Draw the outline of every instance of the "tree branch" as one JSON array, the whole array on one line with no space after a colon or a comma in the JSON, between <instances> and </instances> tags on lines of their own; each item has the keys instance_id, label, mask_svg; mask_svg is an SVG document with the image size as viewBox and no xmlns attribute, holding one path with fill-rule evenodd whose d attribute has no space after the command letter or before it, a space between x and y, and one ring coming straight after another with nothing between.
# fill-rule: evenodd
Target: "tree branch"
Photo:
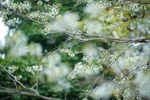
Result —
<instances>
[{"instance_id":1,"label":"tree branch","mask_svg":"<svg viewBox=\"0 0 150 100\"><path fill-rule=\"evenodd\" d=\"M141 38L137 39L131 38L133 39L123 38L116 38L99 35L91 34L85 34L87 33L83 34L85 33L77 34L73 34L69 33L71 34L66 34L73 38L75 38L82 41L86 41L99 40L104 40L116 42L132 43L146 43L150 41L150 38Z\"/></svg>"},{"instance_id":2,"label":"tree branch","mask_svg":"<svg viewBox=\"0 0 150 100\"><path fill-rule=\"evenodd\" d=\"M62 32L63 32L69 36L75 39L77 39L85 42L85 41L100 40L104 40L116 42L132 43L148 43L146 42L150 41L150 38L135 39L130 39L120 38L116 38L110 37L99 35L89 34L85 34L83 33L79 34L67 31L68 30L58 29L59 30ZM8 7L1 4L0 5L1 8L10 10L13 14L17 15L27 20L30 20L39 24L45 25L49 23L47 22L42 22L32 19L21 13L17 11L15 11L12 9Z\"/></svg>"},{"instance_id":3,"label":"tree branch","mask_svg":"<svg viewBox=\"0 0 150 100\"><path fill-rule=\"evenodd\" d=\"M5 92L9 93L22 95L31 96L39 98L46 100L57 100L59 99L44 96L40 95L37 90L35 90L32 88L28 88L19 81L17 79L13 74L8 71L7 70L4 66L0 65L1 69L2 67L6 73L11 77L13 78L11 79L21 86L24 90L28 90L29 92L24 91L20 91L17 89L5 88L7 87L0 86L1 89L4 89L2 90L0 90L0 92Z\"/></svg>"},{"instance_id":4,"label":"tree branch","mask_svg":"<svg viewBox=\"0 0 150 100\"><path fill-rule=\"evenodd\" d=\"M10 90L0 90L0 92L6 93L17 94L26 96L30 96L43 99L46 100L59 100L61 99L57 99L53 98L40 95L39 95L32 93L21 91L17 91L13 89L8 89Z\"/></svg>"}]
</instances>

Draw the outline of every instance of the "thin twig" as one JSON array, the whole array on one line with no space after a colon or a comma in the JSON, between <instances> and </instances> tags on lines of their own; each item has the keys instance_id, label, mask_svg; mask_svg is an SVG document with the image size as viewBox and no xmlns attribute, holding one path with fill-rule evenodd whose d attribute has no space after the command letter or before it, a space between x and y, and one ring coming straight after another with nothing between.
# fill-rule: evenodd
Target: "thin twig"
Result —
<instances>
[{"instance_id":1,"label":"thin twig","mask_svg":"<svg viewBox=\"0 0 150 100\"><path fill-rule=\"evenodd\" d=\"M14 96L6 96L8 97L0 98L0 100L7 100L13 97Z\"/></svg>"},{"instance_id":2,"label":"thin twig","mask_svg":"<svg viewBox=\"0 0 150 100\"><path fill-rule=\"evenodd\" d=\"M18 94L23 95L36 97L47 100L57 100L59 99L55 99L53 98L40 95L37 90L35 90L32 88L28 88L19 81L17 79L13 74L8 71L7 70L4 66L0 65L0 67L4 69L4 70L9 76L13 78L12 80L13 80L18 84L25 90L29 90L29 92L24 91L26 92L22 91L18 91L18 89L13 89L0 86L0 88L4 89L5 90L0 90L0 92L4 92L3 93L5 92L14 94ZM30 92L31 91L33 92Z\"/></svg>"},{"instance_id":3,"label":"thin twig","mask_svg":"<svg viewBox=\"0 0 150 100\"><path fill-rule=\"evenodd\" d=\"M46 100L61 100L59 99L53 98L40 95L39 95L32 93L20 91L16 91L13 89L14 90L8 89L10 90L0 90L0 92L7 93L17 94L21 95L30 96L43 99Z\"/></svg>"}]
</instances>

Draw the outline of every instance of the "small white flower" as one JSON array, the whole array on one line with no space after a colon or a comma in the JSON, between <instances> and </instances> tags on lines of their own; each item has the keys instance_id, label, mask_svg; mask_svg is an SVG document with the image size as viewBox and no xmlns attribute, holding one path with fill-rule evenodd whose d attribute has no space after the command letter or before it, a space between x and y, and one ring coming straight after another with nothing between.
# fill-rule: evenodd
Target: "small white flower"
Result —
<instances>
[{"instance_id":1,"label":"small white flower","mask_svg":"<svg viewBox=\"0 0 150 100\"><path fill-rule=\"evenodd\" d=\"M27 66L26 71L29 72L34 75L35 74L32 68L33 67L28 67Z\"/></svg>"},{"instance_id":2,"label":"small white flower","mask_svg":"<svg viewBox=\"0 0 150 100\"><path fill-rule=\"evenodd\" d=\"M43 4L41 0L39 0L37 3L37 5L42 5Z\"/></svg>"},{"instance_id":3,"label":"small white flower","mask_svg":"<svg viewBox=\"0 0 150 100\"><path fill-rule=\"evenodd\" d=\"M17 66L10 66L9 65L8 70L10 73L14 73L18 68Z\"/></svg>"},{"instance_id":4,"label":"small white flower","mask_svg":"<svg viewBox=\"0 0 150 100\"><path fill-rule=\"evenodd\" d=\"M18 80L22 79L22 77L23 76L19 75L17 77Z\"/></svg>"},{"instance_id":5,"label":"small white flower","mask_svg":"<svg viewBox=\"0 0 150 100\"><path fill-rule=\"evenodd\" d=\"M32 67L34 71L40 71L44 69L42 68L44 67L35 65L33 66Z\"/></svg>"}]
</instances>

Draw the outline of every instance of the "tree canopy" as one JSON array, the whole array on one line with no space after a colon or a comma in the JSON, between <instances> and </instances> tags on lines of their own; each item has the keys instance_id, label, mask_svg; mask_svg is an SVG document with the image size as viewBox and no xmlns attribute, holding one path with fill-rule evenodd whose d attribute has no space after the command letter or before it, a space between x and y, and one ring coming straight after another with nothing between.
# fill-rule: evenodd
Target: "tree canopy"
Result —
<instances>
[{"instance_id":1,"label":"tree canopy","mask_svg":"<svg viewBox=\"0 0 150 100\"><path fill-rule=\"evenodd\" d=\"M5 45L0 47L0 100L68 100L146 100L150 99L150 47L150 0L0 0L0 17L8 28L9 26L9 31L5 39Z\"/></svg>"}]
</instances>

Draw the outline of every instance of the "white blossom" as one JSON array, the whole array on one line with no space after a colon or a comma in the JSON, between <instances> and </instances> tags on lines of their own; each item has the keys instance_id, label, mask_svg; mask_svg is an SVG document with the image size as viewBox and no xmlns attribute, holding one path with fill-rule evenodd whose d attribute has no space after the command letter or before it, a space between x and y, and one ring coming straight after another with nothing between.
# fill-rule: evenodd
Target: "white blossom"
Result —
<instances>
[{"instance_id":1,"label":"white blossom","mask_svg":"<svg viewBox=\"0 0 150 100\"><path fill-rule=\"evenodd\" d=\"M100 99L109 100L109 99L112 95L115 88L115 84L114 84L110 82L106 82L108 83L104 83L97 87L93 89L90 95L94 98L96 99Z\"/></svg>"},{"instance_id":2,"label":"white blossom","mask_svg":"<svg viewBox=\"0 0 150 100\"><path fill-rule=\"evenodd\" d=\"M40 44L36 43L32 43L28 46L29 52L29 54L33 56L38 56L42 55L42 46Z\"/></svg>"},{"instance_id":3,"label":"white blossom","mask_svg":"<svg viewBox=\"0 0 150 100\"><path fill-rule=\"evenodd\" d=\"M56 31L58 31L63 32L68 30L69 31L76 31L78 28L78 23L79 17L77 13L66 12L61 19L59 19L53 23L54 29Z\"/></svg>"}]
</instances>

